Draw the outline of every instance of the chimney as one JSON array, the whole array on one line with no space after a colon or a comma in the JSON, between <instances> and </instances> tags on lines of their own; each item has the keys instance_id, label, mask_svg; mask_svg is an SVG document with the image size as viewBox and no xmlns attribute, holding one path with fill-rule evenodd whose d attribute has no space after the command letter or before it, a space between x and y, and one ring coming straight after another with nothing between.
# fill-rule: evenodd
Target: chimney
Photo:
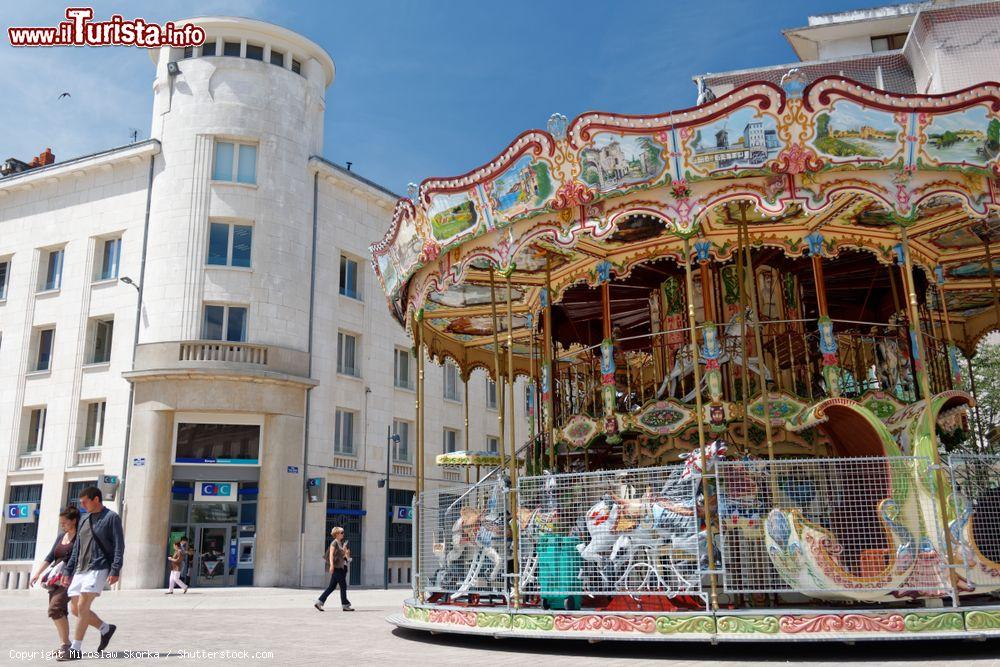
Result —
<instances>
[{"instance_id":1,"label":"chimney","mask_svg":"<svg viewBox=\"0 0 1000 667\"><path fill-rule=\"evenodd\" d=\"M47 146L46 150L33 159L30 164L30 168L34 168L47 166L55 162L55 157L51 151Z\"/></svg>"}]
</instances>

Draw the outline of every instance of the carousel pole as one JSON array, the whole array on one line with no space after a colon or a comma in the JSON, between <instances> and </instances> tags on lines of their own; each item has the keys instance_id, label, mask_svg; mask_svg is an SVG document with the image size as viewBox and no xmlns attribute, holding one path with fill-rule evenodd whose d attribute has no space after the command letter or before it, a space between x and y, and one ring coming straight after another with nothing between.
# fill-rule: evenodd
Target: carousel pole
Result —
<instances>
[{"instance_id":1,"label":"carousel pole","mask_svg":"<svg viewBox=\"0 0 1000 667\"><path fill-rule=\"evenodd\" d=\"M751 279L750 293L751 303L756 320L754 335L760 369L761 398L764 418L765 435L769 461L774 462L773 436L770 413L770 400L765 373L765 358L761 330L759 299L756 279L753 266L748 228L745 215L745 208L741 208L742 223L746 245L744 256L746 264L746 271ZM777 502L777 496L772 477L772 497ZM748 364L746 358L743 363Z\"/></svg>"},{"instance_id":2,"label":"carousel pole","mask_svg":"<svg viewBox=\"0 0 1000 667\"><path fill-rule=\"evenodd\" d=\"M534 331L535 317L533 312L528 316L529 346L529 377L525 390L528 397L528 412L527 417L529 425L529 436L531 456L533 464L538 462L537 447L536 437L538 429L537 423L538 405L535 376L535 335ZM527 475L527 464L528 458L526 454L525 462Z\"/></svg>"},{"instance_id":3,"label":"carousel pole","mask_svg":"<svg viewBox=\"0 0 1000 667\"><path fill-rule=\"evenodd\" d=\"M739 306L740 310L740 340L742 365L740 372L743 434L745 451L750 453L749 416L749 383L748 362L747 331L747 305L746 282L744 254L747 252L744 244L743 225L737 225L738 240L736 258L736 274L738 281Z\"/></svg>"},{"instance_id":4,"label":"carousel pole","mask_svg":"<svg viewBox=\"0 0 1000 667\"><path fill-rule=\"evenodd\" d=\"M542 293L543 317L544 334L542 350L542 365L541 374L543 413L549 448L549 470L555 473L556 465L556 443L554 421L553 362L553 339L551 301L551 259L546 256L545 283Z\"/></svg>"},{"instance_id":5,"label":"carousel pole","mask_svg":"<svg viewBox=\"0 0 1000 667\"><path fill-rule=\"evenodd\" d=\"M707 551L709 556L710 578L710 593L711 609L718 610L717 580L715 570L712 526L713 527L711 506L709 502L709 490L706 451L706 442L702 395L701 391L696 319L693 298L694 294L690 242L688 238L684 236L683 241L687 298L688 321L690 337L690 349L693 364L700 463L702 473L701 482L705 514Z\"/></svg>"},{"instance_id":6,"label":"carousel pole","mask_svg":"<svg viewBox=\"0 0 1000 667\"><path fill-rule=\"evenodd\" d=\"M607 272L604 277L600 278L601 271L599 265L598 272L601 290L602 315L601 372L601 391L603 404L604 430L609 444L615 444L620 441L617 420L615 414L617 406L616 367L614 357L614 347L611 304L610 306L610 266L607 266ZM585 458L587 453L585 448Z\"/></svg>"},{"instance_id":7,"label":"carousel pole","mask_svg":"<svg viewBox=\"0 0 1000 667\"><path fill-rule=\"evenodd\" d=\"M464 386L463 388L464 410L464 443L466 451L470 451L469 430L469 401L468 384L469 378L467 373L463 379ZM471 471L470 468L467 464L465 467L465 479L467 486L470 482Z\"/></svg>"},{"instance_id":8,"label":"carousel pole","mask_svg":"<svg viewBox=\"0 0 1000 667\"><path fill-rule=\"evenodd\" d=\"M901 242L899 247L903 266L903 285L907 298L911 322L910 334L915 348L914 353L917 363L915 370L925 401L923 416L927 421L927 430L933 458L932 462L937 473L936 486L941 525L945 527L945 543L947 554L954 607L959 605L957 572L951 566L956 563L953 551L951 531L947 530L948 520L946 489L951 489L941 463L936 431L936 424L931 422L931 397L928 376L920 366L921 360L925 358L918 316L918 303L913 278L913 268L906 227L900 226Z\"/></svg>"},{"instance_id":9,"label":"carousel pole","mask_svg":"<svg viewBox=\"0 0 1000 667\"><path fill-rule=\"evenodd\" d=\"M424 481L423 458L423 423L424 401L424 345L422 327L422 313L418 313L414 318L413 322L417 361L417 382L415 403L416 421L416 497L423 501L423 485ZM422 526L422 511L417 511L415 519L414 533L419 537L417 547L414 551L414 567L416 574L414 581L418 600L423 602L423 595L420 551L419 544Z\"/></svg>"},{"instance_id":10,"label":"carousel pole","mask_svg":"<svg viewBox=\"0 0 1000 667\"><path fill-rule=\"evenodd\" d=\"M498 452L501 472L504 465L505 459L504 404L501 378L502 374L501 368L497 313L496 304L495 270L491 264L490 271L490 282L491 304L495 373L495 393L498 416Z\"/></svg>"},{"instance_id":11,"label":"carousel pole","mask_svg":"<svg viewBox=\"0 0 1000 667\"><path fill-rule=\"evenodd\" d=\"M986 237L979 237L982 239L985 251L987 268L990 282L994 308L997 319L1000 320L1000 293L997 288L995 271L993 269L993 261L991 251L990 233L988 227Z\"/></svg>"},{"instance_id":12,"label":"carousel pole","mask_svg":"<svg viewBox=\"0 0 1000 667\"><path fill-rule=\"evenodd\" d=\"M832 397L839 397L841 392L837 343L833 331L833 323L829 316L822 260L822 249L823 237L814 231L806 239L809 245L810 254L815 286L818 314L818 325L820 340L820 351L822 355L822 366L820 373L826 381L828 394Z\"/></svg>"},{"instance_id":13,"label":"carousel pole","mask_svg":"<svg viewBox=\"0 0 1000 667\"><path fill-rule=\"evenodd\" d=\"M519 595L519 560L518 547L519 519L516 489L518 470L515 421L514 375L513 332L512 294L511 269L506 274L506 306L508 401L510 413L509 436L509 473L510 481L508 491L511 511L512 559L513 570L512 585L512 601L515 609L519 608L520 604Z\"/></svg>"}]
</instances>

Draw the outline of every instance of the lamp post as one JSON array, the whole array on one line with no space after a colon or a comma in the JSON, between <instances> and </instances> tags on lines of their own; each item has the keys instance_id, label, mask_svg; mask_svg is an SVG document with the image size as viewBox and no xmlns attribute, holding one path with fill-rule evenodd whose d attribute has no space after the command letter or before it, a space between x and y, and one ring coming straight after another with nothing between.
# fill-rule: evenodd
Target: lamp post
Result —
<instances>
[{"instance_id":1,"label":"lamp post","mask_svg":"<svg viewBox=\"0 0 1000 667\"><path fill-rule=\"evenodd\" d=\"M392 514L390 504L390 487L389 483L391 470L392 448L393 443L399 444L400 438L398 434L393 434L391 426L387 426L387 433L386 466L386 474L384 479L378 480L378 487L385 487L385 520L384 543L384 589L388 590L389 574L389 548L390 526L392 518Z\"/></svg>"}]
</instances>

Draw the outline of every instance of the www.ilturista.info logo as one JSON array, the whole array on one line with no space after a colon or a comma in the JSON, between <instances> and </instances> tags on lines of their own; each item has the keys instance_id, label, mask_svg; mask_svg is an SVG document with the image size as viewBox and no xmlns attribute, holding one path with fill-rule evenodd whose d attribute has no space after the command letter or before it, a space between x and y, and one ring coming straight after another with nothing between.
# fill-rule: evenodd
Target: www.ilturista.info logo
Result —
<instances>
[{"instance_id":1,"label":"www.ilturista.info logo","mask_svg":"<svg viewBox=\"0 0 1000 667\"><path fill-rule=\"evenodd\" d=\"M165 46L178 47L199 46L205 41L205 31L200 27L190 23L178 26L171 22L160 24L148 22L142 18L126 19L119 15L112 15L109 21L92 21L94 14L93 7L70 7L65 10L66 20L53 27L9 27L7 31L11 46L19 47L92 46L135 46L147 48L155 48Z\"/></svg>"}]
</instances>

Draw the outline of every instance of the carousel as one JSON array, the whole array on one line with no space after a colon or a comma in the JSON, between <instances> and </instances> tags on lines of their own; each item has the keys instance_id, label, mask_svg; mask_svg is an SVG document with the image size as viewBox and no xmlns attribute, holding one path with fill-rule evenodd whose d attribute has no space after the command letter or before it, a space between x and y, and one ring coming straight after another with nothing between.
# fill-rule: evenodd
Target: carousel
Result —
<instances>
[{"instance_id":1,"label":"carousel","mask_svg":"<svg viewBox=\"0 0 1000 667\"><path fill-rule=\"evenodd\" d=\"M419 630L517 637L719 641L1000 636L1000 456L959 443L985 441L985 434L970 434L976 395L962 377L980 339L1000 324L992 246L1000 237L1000 85L989 83L938 97L891 94L834 76L805 83L793 69L780 84L750 83L702 106L649 117L590 112L570 121L557 113L543 130L524 131L494 160L459 177L427 179L398 204L386 238L372 246L373 264L393 313L411 334L417 353L417 452L413 595L390 623ZM438 455L437 465L465 469L465 485L426 488L423 367L451 360L465 379L478 368L497 382L500 451ZM516 402L528 404L528 423L513 427Z\"/></svg>"}]
</instances>

